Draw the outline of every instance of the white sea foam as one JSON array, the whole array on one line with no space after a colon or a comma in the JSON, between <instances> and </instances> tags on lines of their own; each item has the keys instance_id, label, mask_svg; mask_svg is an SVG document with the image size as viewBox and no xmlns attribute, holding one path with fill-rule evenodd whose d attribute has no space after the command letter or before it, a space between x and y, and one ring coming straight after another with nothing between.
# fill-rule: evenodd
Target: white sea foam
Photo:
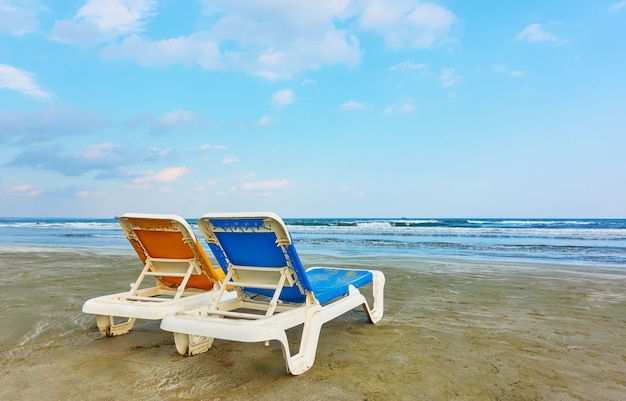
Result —
<instances>
[{"instance_id":1,"label":"white sea foam","mask_svg":"<svg viewBox=\"0 0 626 401\"><path fill-rule=\"evenodd\" d=\"M403 254L419 256L524 258L575 261L582 263L614 263L626 265L626 220L558 219L461 219L380 218L376 219L335 218L331 219L286 219L287 227L301 250L351 256L356 255L396 255ZM23 246L35 251L49 247L87 250L130 249L118 222L112 219L93 220L63 219L0 219L0 244L7 246ZM195 220L191 225L201 239Z\"/></svg>"}]
</instances>

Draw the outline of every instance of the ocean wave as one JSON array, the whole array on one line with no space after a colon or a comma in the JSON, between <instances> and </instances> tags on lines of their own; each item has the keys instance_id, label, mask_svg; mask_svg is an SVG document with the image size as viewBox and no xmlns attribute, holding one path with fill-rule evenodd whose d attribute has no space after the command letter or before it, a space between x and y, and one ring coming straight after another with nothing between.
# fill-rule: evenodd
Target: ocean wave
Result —
<instances>
[{"instance_id":1,"label":"ocean wave","mask_svg":"<svg viewBox=\"0 0 626 401\"><path fill-rule=\"evenodd\" d=\"M386 255L476 257L552 259L597 263L611 263L626 267L626 219L555 219L417 218L362 218L284 219L299 250L344 255ZM14 219L0 218L0 244L37 247L42 245L60 248L73 247L100 249L130 249L129 245L116 219ZM196 220L189 220L193 231L201 238Z\"/></svg>"},{"instance_id":2,"label":"ocean wave","mask_svg":"<svg viewBox=\"0 0 626 401\"><path fill-rule=\"evenodd\" d=\"M465 227L419 226L404 226L392 225L387 222L371 222L353 226L287 226L292 234L302 234L351 235L376 235L399 236L434 237L496 238L542 238L553 239L558 238L566 240L588 240L592 241L611 240L626 240L626 229L609 228L603 229L557 228L543 228L531 227L517 228L477 226L473 227Z\"/></svg>"},{"instance_id":3,"label":"ocean wave","mask_svg":"<svg viewBox=\"0 0 626 401\"><path fill-rule=\"evenodd\" d=\"M72 229L95 230L103 230L120 229L118 223L90 222L57 222L33 221L31 222L6 222L0 223L0 228L29 228L42 229L46 228L63 229Z\"/></svg>"},{"instance_id":4,"label":"ocean wave","mask_svg":"<svg viewBox=\"0 0 626 401\"><path fill-rule=\"evenodd\" d=\"M603 264L610 264L626 266L626 246L607 246L540 244L511 244L477 243L445 241L418 242L377 239L370 239L352 240L332 238L318 238L316 239L299 239L298 244L306 250L324 249L326 253L371 256L383 254L396 254L420 256L435 256L440 257L451 256L475 258L485 257L529 259L592 263Z\"/></svg>"}]
</instances>

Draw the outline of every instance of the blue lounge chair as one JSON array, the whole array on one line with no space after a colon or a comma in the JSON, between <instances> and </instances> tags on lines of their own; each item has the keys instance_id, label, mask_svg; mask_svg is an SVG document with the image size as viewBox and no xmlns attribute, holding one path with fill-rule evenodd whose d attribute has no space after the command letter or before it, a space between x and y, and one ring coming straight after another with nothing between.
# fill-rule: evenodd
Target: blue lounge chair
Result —
<instances>
[{"instance_id":1,"label":"blue lounge chair","mask_svg":"<svg viewBox=\"0 0 626 401\"><path fill-rule=\"evenodd\" d=\"M301 263L286 227L281 218L272 213L250 213L222 214L205 214L199 221L200 229L226 275L224 285L218 290L222 293L228 288L234 287L238 296L233 300L219 300L203 307L174 313L165 317L160 325L163 330L174 332L176 347L181 354L192 354L189 344L197 338L207 337L246 342L266 342L277 340L281 344L288 372L294 375L302 374L313 366L320 332L323 324L361 305L371 323L377 323L383 316L384 275L381 271L318 267L305 270ZM292 355L287 340L286 330L303 324L300 346L296 354ZM372 282L373 294L373 309L357 288Z\"/></svg>"}]
</instances>

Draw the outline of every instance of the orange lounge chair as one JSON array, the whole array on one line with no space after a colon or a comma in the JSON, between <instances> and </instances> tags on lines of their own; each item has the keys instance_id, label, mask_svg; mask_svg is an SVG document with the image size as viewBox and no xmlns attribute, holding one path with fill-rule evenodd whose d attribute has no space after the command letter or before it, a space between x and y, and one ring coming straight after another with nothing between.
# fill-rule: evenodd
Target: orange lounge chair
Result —
<instances>
[{"instance_id":1,"label":"orange lounge chair","mask_svg":"<svg viewBox=\"0 0 626 401\"><path fill-rule=\"evenodd\" d=\"M153 214L134 214L128 213L119 217L119 223L144 266L137 279L132 283L129 291L97 297L86 301L82 308L83 312L95 315L99 331L108 336L114 336L127 333L133 326L137 318L152 320L159 320L169 313L207 305L214 301L217 293L214 289L219 288L225 277L221 269L212 266L193 231L185 220L175 215ZM149 276L154 277L156 282L154 286L143 281Z\"/></svg>"}]
</instances>

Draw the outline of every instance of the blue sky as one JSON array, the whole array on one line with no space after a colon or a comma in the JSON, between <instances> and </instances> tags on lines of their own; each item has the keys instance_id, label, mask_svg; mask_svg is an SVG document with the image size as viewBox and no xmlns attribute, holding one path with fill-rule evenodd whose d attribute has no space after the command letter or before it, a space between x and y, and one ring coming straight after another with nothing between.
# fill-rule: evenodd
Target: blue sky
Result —
<instances>
[{"instance_id":1,"label":"blue sky","mask_svg":"<svg viewBox=\"0 0 626 401\"><path fill-rule=\"evenodd\" d=\"M176 213L192 219L210 211L270 210L288 217L626 217L626 0L508 2L339 0L335 1L253 0L88 0L74 1L0 0L0 217L107 217L126 212Z\"/></svg>"}]
</instances>

